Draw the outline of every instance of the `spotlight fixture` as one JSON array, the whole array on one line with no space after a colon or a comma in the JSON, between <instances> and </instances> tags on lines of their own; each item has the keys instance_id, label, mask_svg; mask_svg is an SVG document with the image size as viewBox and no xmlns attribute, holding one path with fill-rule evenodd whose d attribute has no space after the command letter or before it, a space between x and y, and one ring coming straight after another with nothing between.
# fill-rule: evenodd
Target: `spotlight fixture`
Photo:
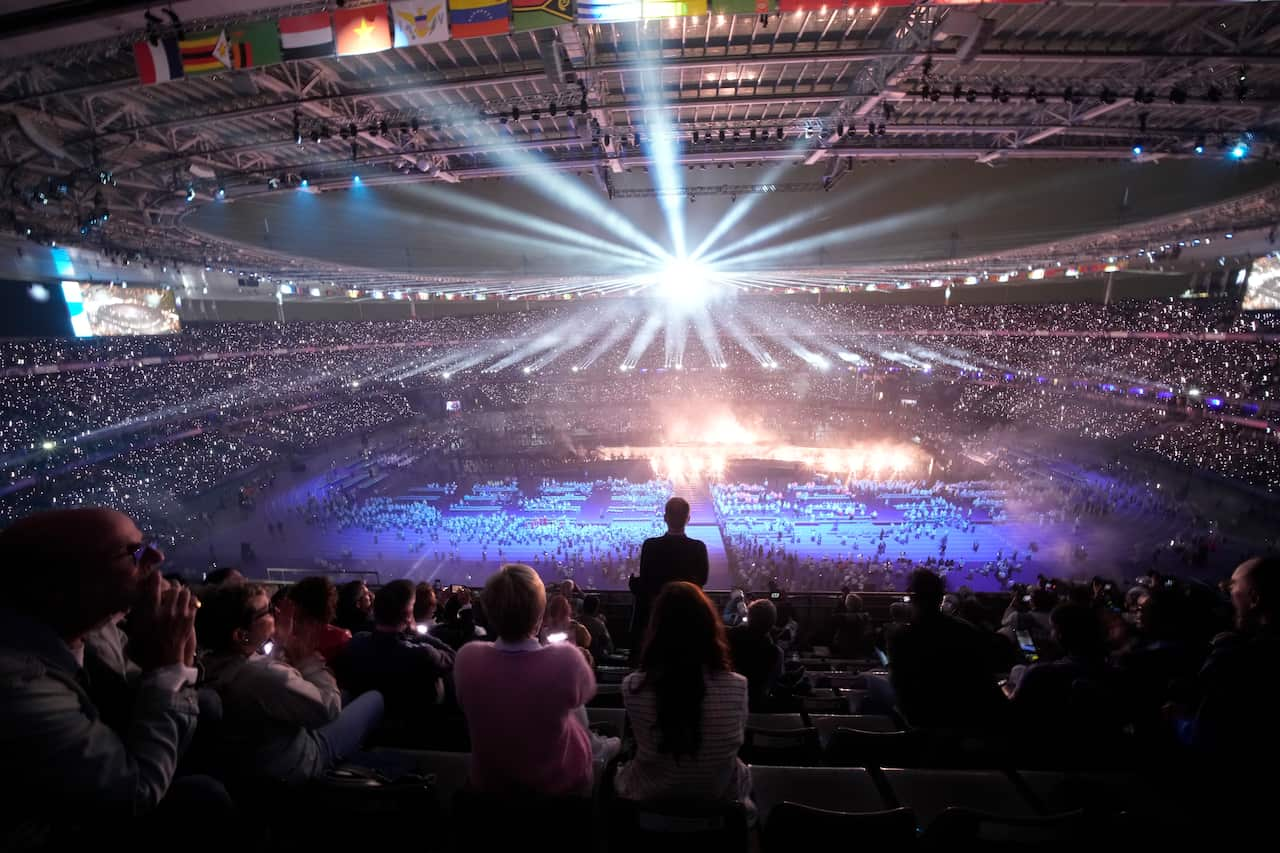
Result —
<instances>
[{"instance_id":1,"label":"spotlight fixture","mask_svg":"<svg viewBox=\"0 0 1280 853\"><path fill-rule=\"evenodd\" d=\"M712 140L712 134L709 130L704 132L703 139L704 143L710 143Z\"/></svg>"},{"instance_id":2,"label":"spotlight fixture","mask_svg":"<svg viewBox=\"0 0 1280 853\"><path fill-rule=\"evenodd\" d=\"M1211 85L1206 89L1205 98L1208 103L1217 103L1221 100L1222 94L1220 89L1215 85Z\"/></svg>"},{"instance_id":3,"label":"spotlight fixture","mask_svg":"<svg viewBox=\"0 0 1280 853\"><path fill-rule=\"evenodd\" d=\"M531 115L532 120L539 121L541 116L541 112L537 109L533 109Z\"/></svg>"},{"instance_id":4,"label":"spotlight fixture","mask_svg":"<svg viewBox=\"0 0 1280 853\"><path fill-rule=\"evenodd\" d=\"M219 186L215 193L216 198L220 200L224 200L226 196L226 190L224 186Z\"/></svg>"},{"instance_id":5,"label":"spotlight fixture","mask_svg":"<svg viewBox=\"0 0 1280 853\"><path fill-rule=\"evenodd\" d=\"M1205 151L1205 138L1202 136L1197 138L1193 150L1196 155L1203 155Z\"/></svg>"},{"instance_id":6,"label":"spotlight fixture","mask_svg":"<svg viewBox=\"0 0 1280 853\"><path fill-rule=\"evenodd\" d=\"M779 140L783 140L785 136L784 128L778 127L776 130L776 138Z\"/></svg>"},{"instance_id":7,"label":"spotlight fixture","mask_svg":"<svg viewBox=\"0 0 1280 853\"><path fill-rule=\"evenodd\" d=\"M953 88L952 93L953 101L957 102L960 101L964 94L962 86L958 83L956 83Z\"/></svg>"},{"instance_id":8,"label":"spotlight fixture","mask_svg":"<svg viewBox=\"0 0 1280 853\"><path fill-rule=\"evenodd\" d=\"M352 161L354 162L358 160L358 143L353 141L351 145L351 151Z\"/></svg>"},{"instance_id":9,"label":"spotlight fixture","mask_svg":"<svg viewBox=\"0 0 1280 853\"><path fill-rule=\"evenodd\" d=\"M1169 92L1169 101L1171 104L1180 105L1185 104L1187 100L1187 92L1183 87L1176 86Z\"/></svg>"},{"instance_id":10,"label":"spotlight fixture","mask_svg":"<svg viewBox=\"0 0 1280 853\"><path fill-rule=\"evenodd\" d=\"M733 133L733 137L735 141L739 140L741 135L740 129L734 129Z\"/></svg>"},{"instance_id":11,"label":"spotlight fixture","mask_svg":"<svg viewBox=\"0 0 1280 853\"><path fill-rule=\"evenodd\" d=\"M512 108L511 113L511 119L514 121L519 121L520 117L520 111L518 106Z\"/></svg>"},{"instance_id":12,"label":"spotlight fixture","mask_svg":"<svg viewBox=\"0 0 1280 853\"><path fill-rule=\"evenodd\" d=\"M1245 142L1241 141L1234 144L1230 149L1228 153L1231 158L1237 160L1241 160L1248 156L1249 151L1249 147Z\"/></svg>"},{"instance_id":13,"label":"spotlight fixture","mask_svg":"<svg viewBox=\"0 0 1280 853\"><path fill-rule=\"evenodd\" d=\"M388 136L389 130L388 124L386 120L380 120L378 124L378 129L380 134L385 137Z\"/></svg>"},{"instance_id":14,"label":"spotlight fixture","mask_svg":"<svg viewBox=\"0 0 1280 853\"><path fill-rule=\"evenodd\" d=\"M1107 104L1109 105L1114 103L1116 99L1114 92L1105 86L1099 94L1099 99L1103 104Z\"/></svg>"},{"instance_id":15,"label":"spotlight fixture","mask_svg":"<svg viewBox=\"0 0 1280 853\"><path fill-rule=\"evenodd\" d=\"M749 135L750 137L750 141L754 143L757 141L757 128L752 128Z\"/></svg>"},{"instance_id":16,"label":"spotlight fixture","mask_svg":"<svg viewBox=\"0 0 1280 853\"><path fill-rule=\"evenodd\" d=\"M1136 141L1132 146L1131 150L1133 155L1136 157L1140 157L1144 152L1144 146L1140 141Z\"/></svg>"},{"instance_id":17,"label":"spotlight fixture","mask_svg":"<svg viewBox=\"0 0 1280 853\"><path fill-rule=\"evenodd\" d=\"M418 118L414 117L410 123L410 129L413 133L417 133L420 128L420 122Z\"/></svg>"},{"instance_id":18,"label":"spotlight fixture","mask_svg":"<svg viewBox=\"0 0 1280 853\"><path fill-rule=\"evenodd\" d=\"M603 138L603 143L606 148L611 146L612 142L611 135L606 133Z\"/></svg>"},{"instance_id":19,"label":"spotlight fixture","mask_svg":"<svg viewBox=\"0 0 1280 853\"><path fill-rule=\"evenodd\" d=\"M188 185L186 192L185 199L187 203L192 202L196 196L196 192L193 185Z\"/></svg>"},{"instance_id":20,"label":"spotlight fixture","mask_svg":"<svg viewBox=\"0 0 1280 853\"><path fill-rule=\"evenodd\" d=\"M558 108L556 102L551 102L548 107L548 112L551 117L556 117Z\"/></svg>"},{"instance_id":21,"label":"spotlight fixture","mask_svg":"<svg viewBox=\"0 0 1280 853\"><path fill-rule=\"evenodd\" d=\"M719 131L719 140L722 144L726 139L726 132L724 128Z\"/></svg>"}]
</instances>

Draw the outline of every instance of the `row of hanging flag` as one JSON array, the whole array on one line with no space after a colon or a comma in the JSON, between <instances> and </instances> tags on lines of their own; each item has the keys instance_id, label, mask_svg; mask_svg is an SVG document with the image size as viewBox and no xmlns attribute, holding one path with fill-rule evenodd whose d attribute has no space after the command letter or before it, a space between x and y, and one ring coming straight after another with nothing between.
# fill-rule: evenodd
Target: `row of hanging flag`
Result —
<instances>
[{"instance_id":1,"label":"row of hanging flag","mask_svg":"<svg viewBox=\"0 0 1280 853\"><path fill-rule=\"evenodd\" d=\"M134 52L138 73L143 84L159 83L181 78L273 64L294 60L365 54L402 47L551 27L569 23L599 23L719 15L815 12L822 14L846 8L877 11L881 8L912 5L916 0L398 0L391 2L229 26L190 34L184 38L162 38L135 43ZM979 0L933 0L940 5L972 5ZM994 0L1003 3L1026 3L1040 0Z\"/></svg>"}]
</instances>

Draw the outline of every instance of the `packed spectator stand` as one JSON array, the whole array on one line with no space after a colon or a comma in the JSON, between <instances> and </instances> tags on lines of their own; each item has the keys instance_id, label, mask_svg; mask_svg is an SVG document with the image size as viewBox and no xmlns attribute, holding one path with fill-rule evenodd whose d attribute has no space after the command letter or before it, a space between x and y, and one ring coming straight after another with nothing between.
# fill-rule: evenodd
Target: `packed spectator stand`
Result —
<instances>
[{"instance_id":1,"label":"packed spectator stand","mask_svg":"<svg viewBox=\"0 0 1280 853\"><path fill-rule=\"evenodd\" d=\"M1226 826L1222 806L1252 807L1260 793L1244 769L1276 758L1275 558L1247 560L1219 588L1153 575L1128 582L1100 577L1086 586L1043 578L1002 598L974 596L923 570L912 575L907 594L795 595L772 581L756 593L706 596L688 582L664 586L643 639L630 636L626 604L605 607L570 582L548 589L528 567L506 566L479 590L395 581L372 590L356 580L339 590L322 575L274 588L223 570L190 588L162 578L163 553L143 543L129 517L108 511L73 510L29 517L0 533L5 561L51 569L19 573L4 593L3 763L26 791L7 802L6 849L61 847L117 826L151 842L203 820L216 822L187 846L293 847L362 837L368 820L395 820L381 831L428 849L503 849L530 828L515 816L572 822L581 849L630 850L661 843L678 849L785 850L842 836L929 848L968 841L1060 848L1080 841L1233 837L1258 816L1243 810ZM680 672L707 673L707 698L664 683ZM587 623L633 644L597 655ZM663 701L694 710L685 730L662 716ZM311 817L299 828L298 809L328 809L338 825ZM564 841L541 839L524 847L548 850Z\"/></svg>"}]
</instances>

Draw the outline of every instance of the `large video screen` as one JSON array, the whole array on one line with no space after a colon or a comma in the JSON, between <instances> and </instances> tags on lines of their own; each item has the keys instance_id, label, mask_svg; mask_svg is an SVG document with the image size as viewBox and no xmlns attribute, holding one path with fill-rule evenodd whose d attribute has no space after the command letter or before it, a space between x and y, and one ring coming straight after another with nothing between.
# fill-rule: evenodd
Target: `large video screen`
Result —
<instances>
[{"instance_id":1,"label":"large video screen","mask_svg":"<svg viewBox=\"0 0 1280 853\"><path fill-rule=\"evenodd\" d=\"M67 337L70 333L67 310L60 290L56 285L37 282L2 280L0 284L0 338L16 338Z\"/></svg>"},{"instance_id":2,"label":"large video screen","mask_svg":"<svg viewBox=\"0 0 1280 853\"><path fill-rule=\"evenodd\" d=\"M1259 258L1254 261L1247 279L1243 305L1243 310L1280 310L1280 258L1273 254Z\"/></svg>"},{"instance_id":3,"label":"large video screen","mask_svg":"<svg viewBox=\"0 0 1280 853\"><path fill-rule=\"evenodd\" d=\"M63 280L62 287L73 334L77 337L121 336L174 334L181 330L173 291L153 288L108 286Z\"/></svg>"}]
</instances>

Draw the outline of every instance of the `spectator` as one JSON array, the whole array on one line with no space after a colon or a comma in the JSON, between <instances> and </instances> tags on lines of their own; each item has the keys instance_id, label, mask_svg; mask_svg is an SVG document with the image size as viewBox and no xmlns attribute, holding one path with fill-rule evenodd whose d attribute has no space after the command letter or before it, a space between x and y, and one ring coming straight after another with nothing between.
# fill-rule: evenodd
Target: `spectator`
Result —
<instances>
[{"instance_id":1,"label":"spectator","mask_svg":"<svg viewBox=\"0 0 1280 853\"><path fill-rule=\"evenodd\" d=\"M967 623L940 613L940 606L945 591L942 579L931 571L921 569L914 572L909 581L913 622L891 636L888 650L890 678L900 710L912 725L936 729L985 730L999 728L1006 716L1006 703L997 686L989 662L990 646L978 630Z\"/></svg>"},{"instance_id":2,"label":"spectator","mask_svg":"<svg viewBox=\"0 0 1280 853\"><path fill-rule=\"evenodd\" d=\"M478 639L479 633L474 620L474 611L468 596L454 595L445 602L442 622L437 625L432 633L452 649L459 650L464 645Z\"/></svg>"},{"instance_id":3,"label":"spectator","mask_svg":"<svg viewBox=\"0 0 1280 853\"><path fill-rule=\"evenodd\" d=\"M339 589L338 600L334 624L354 634L373 630L374 624L372 612L373 596L365 582L361 580L354 580L345 584Z\"/></svg>"},{"instance_id":4,"label":"spectator","mask_svg":"<svg viewBox=\"0 0 1280 853\"><path fill-rule=\"evenodd\" d=\"M568 642L588 652L588 662L592 663L589 651L592 640L590 633L583 625L572 618L572 610L569 601L564 595L557 593L548 600L539 635L540 642Z\"/></svg>"},{"instance_id":5,"label":"spectator","mask_svg":"<svg viewBox=\"0 0 1280 853\"><path fill-rule=\"evenodd\" d=\"M1244 562L1232 574L1230 590L1235 616L1236 636L1229 641L1219 641L1198 677L1202 698L1195 716L1181 723L1180 736L1220 766L1244 770L1241 780L1251 779L1257 767L1271 767L1280 754L1280 735L1274 723L1280 713L1280 635L1277 631L1277 608L1280 601L1280 559L1255 557Z\"/></svg>"},{"instance_id":6,"label":"spectator","mask_svg":"<svg viewBox=\"0 0 1280 853\"><path fill-rule=\"evenodd\" d=\"M494 643L471 643L459 650L455 665L455 684L459 702L465 712L472 742L471 783L479 790L497 792L530 792L551 795L588 794L592 783L592 745L576 711L595 695L595 678L581 653L562 644L539 645L537 635L546 600L544 585L534 570L522 564L507 564L487 580L482 595L488 619L498 636ZM512 725L512 709L519 709L520 725Z\"/></svg>"},{"instance_id":7,"label":"spectator","mask_svg":"<svg viewBox=\"0 0 1280 853\"><path fill-rule=\"evenodd\" d=\"M111 510L83 508L40 513L14 523L0 533L0 558L10 574L0 586L0 767L11 782L3 805L0 847L32 842L54 845L103 819L131 819L152 812L170 791L177 765L197 724L194 623L197 602L189 590L165 585L157 569L164 555L149 544L129 517ZM113 620L128 612L127 659L125 639Z\"/></svg>"},{"instance_id":8,"label":"spectator","mask_svg":"<svg viewBox=\"0 0 1280 853\"><path fill-rule=\"evenodd\" d=\"M293 621L294 605L289 595L291 587L287 586L281 586L272 594L270 603L273 608L275 627L272 643L272 647L282 647L284 643L291 634L293 629Z\"/></svg>"},{"instance_id":9,"label":"spectator","mask_svg":"<svg viewBox=\"0 0 1280 853\"><path fill-rule=\"evenodd\" d=\"M726 627L731 628L738 626L746 620L748 607L745 601L745 592L741 589L733 589L722 613L722 618Z\"/></svg>"},{"instance_id":10,"label":"spectator","mask_svg":"<svg viewBox=\"0 0 1280 853\"><path fill-rule=\"evenodd\" d=\"M300 615L278 654L263 655L261 649L275 634L274 616L266 590L262 586L243 584L218 588L205 605L208 611L201 643L209 651L204 660L206 681L223 699L227 773L235 779L266 778L297 784L316 777L339 762L352 756L382 719L384 704L381 693L367 692L344 708L338 687L317 648L325 626Z\"/></svg>"},{"instance_id":11,"label":"spectator","mask_svg":"<svg viewBox=\"0 0 1280 853\"><path fill-rule=\"evenodd\" d=\"M685 536L685 529L690 517L690 506L684 498L672 497L667 501L664 511L664 519L668 529L663 536L646 539L641 547L639 576L631 579L630 588L635 597L632 629L633 653L638 652L645 634L649 611L654 600L665 584L674 581L687 581L701 587L705 585L709 572L709 561L705 543Z\"/></svg>"},{"instance_id":12,"label":"spectator","mask_svg":"<svg viewBox=\"0 0 1280 853\"><path fill-rule=\"evenodd\" d=\"M865 612L862 598L858 594L850 592L843 598L843 611L837 614L835 620L835 629L832 644L832 652L837 658L854 659L864 659L873 657L875 652L873 628L869 615Z\"/></svg>"},{"instance_id":13,"label":"spectator","mask_svg":"<svg viewBox=\"0 0 1280 853\"><path fill-rule=\"evenodd\" d=\"M600 615L600 598L595 595L586 595L583 600L581 609L582 615L581 622L583 627L588 631L591 638L590 649L593 657L597 660L614 652L614 644L604 619Z\"/></svg>"},{"instance_id":14,"label":"spectator","mask_svg":"<svg viewBox=\"0 0 1280 853\"><path fill-rule=\"evenodd\" d=\"M772 692L783 672L783 652L772 639L771 633L777 619L777 610L769 599L761 599L752 603L748 610L746 623L730 629L726 632L734 670L745 677L748 683L749 706L752 711L765 711Z\"/></svg>"},{"instance_id":15,"label":"spectator","mask_svg":"<svg viewBox=\"0 0 1280 853\"><path fill-rule=\"evenodd\" d=\"M435 588L429 583L422 582L415 587L414 610L413 616L415 625L420 627L419 633L429 632L435 621L437 600Z\"/></svg>"},{"instance_id":16,"label":"spectator","mask_svg":"<svg viewBox=\"0 0 1280 853\"><path fill-rule=\"evenodd\" d=\"M750 770L736 757L743 740L748 710L748 680L733 672L724 628L717 611L697 585L679 581L668 584L656 600L637 672L623 679L623 697L636 739L636 757L619 768L614 785L620 797L638 800L686 798L736 800L750 808Z\"/></svg>"},{"instance_id":17,"label":"spectator","mask_svg":"<svg viewBox=\"0 0 1280 853\"><path fill-rule=\"evenodd\" d=\"M230 584L240 584L246 581L245 576L234 567L219 567L210 570L204 574L203 582L205 586L210 589Z\"/></svg>"},{"instance_id":18,"label":"spectator","mask_svg":"<svg viewBox=\"0 0 1280 853\"><path fill-rule=\"evenodd\" d=\"M307 577L290 587L289 598L293 606L294 635L300 632L315 635L315 648L321 655L326 663L331 663L334 657L351 638L351 631L331 624L336 616L338 595L336 587L326 576Z\"/></svg>"},{"instance_id":19,"label":"spectator","mask_svg":"<svg viewBox=\"0 0 1280 853\"><path fill-rule=\"evenodd\" d=\"M1115 712L1102 709L1114 707L1115 701L1107 701L1111 678L1106 666L1106 638L1096 610L1087 605L1066 602L1055 608L1051 615L1055 645L1064 652L1060 660L1037 662L1026 669L1011 696L1013 711L1027 731L1100 731L1115 717Z\"/></svg>"},{"instance_id":20,"label":"spectator","mask_svg":"<svg viewBox=\"0 0 1280 853\"><path fill-rule=\"evenodd\" d=\"M435 637L413 631L414 584L401 578L382 585L374 599L373 610L375 626L373 631L357 633L335 658L334 669L340 685L352 695L357 696L375 689L384 696L387 718L396 722L411 722L431 707L439 704L445 695L444 680L452 673L455 651Z\"/></svg>"}]
</instances>

